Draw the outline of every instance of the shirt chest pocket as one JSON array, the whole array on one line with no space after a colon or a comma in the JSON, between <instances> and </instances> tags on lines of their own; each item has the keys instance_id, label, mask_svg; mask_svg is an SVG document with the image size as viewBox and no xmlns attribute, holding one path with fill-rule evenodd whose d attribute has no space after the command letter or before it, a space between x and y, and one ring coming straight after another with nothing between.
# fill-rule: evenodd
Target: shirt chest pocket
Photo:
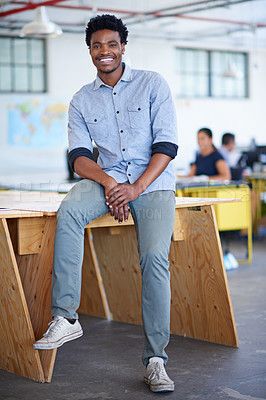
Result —
<instances>
[{"instance_id":1,"label":"shirt chest pocket","mask_svg":"<svg viewBox=\"0 0 266 400\"><path fill-rule=\"evenodd\" d=\"M131 128L135 129L140 128L146 127L148 123L149 125L150 123L150 110L149 103L133 103L135 104L130 104L128 107L128 112L130 124Z\"/></svg>"},{"instance_id":2,"label":"shirt chest pocket","mask_svg":"<svg viewBox=\"0 0 266 400\"><path fill-rule=\"evenodd\" d=\"M97 109L93 110L88 114L84 116L84 119L91 136L91 137L96 143L101 141L105 139L109 136L110 131L108 128L107 117L103 109Z\"/></svg>"}]
</instances>

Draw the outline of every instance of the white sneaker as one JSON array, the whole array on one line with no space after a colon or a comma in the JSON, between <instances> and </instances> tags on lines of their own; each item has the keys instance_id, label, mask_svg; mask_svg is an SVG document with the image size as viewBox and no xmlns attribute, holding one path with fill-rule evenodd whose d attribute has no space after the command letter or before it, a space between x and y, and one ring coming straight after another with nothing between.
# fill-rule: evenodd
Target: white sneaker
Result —
<instances>
[{"instance_id":1,"label":"white sneaker","mask_svg":"<svg viewBox=\"0 0 266 400\"><path fill-rule=\"evenodd\" d=\"M174 391L174 383L168 376L165 370L164 365L163 359L159 357L154 357L150 358L144 374L144 379L146 383L150 386L150 390L154 392L163 392Z\"/></svg>"},{"instance_id":2,"label":"white sneaker","mask_svg":"<svg viewBox=\"0 0 266 400\"><path fill-rule=\"evenodd\" d=\"M78 320L72 325L66 318L60 316L56 316L49 324L50 325L48 329L44 334L42 339L38 340L33 346L34 350L46 350L58 348L67 342L82 336L83 332L82 328Z\"/></svg>"}]
</instances>

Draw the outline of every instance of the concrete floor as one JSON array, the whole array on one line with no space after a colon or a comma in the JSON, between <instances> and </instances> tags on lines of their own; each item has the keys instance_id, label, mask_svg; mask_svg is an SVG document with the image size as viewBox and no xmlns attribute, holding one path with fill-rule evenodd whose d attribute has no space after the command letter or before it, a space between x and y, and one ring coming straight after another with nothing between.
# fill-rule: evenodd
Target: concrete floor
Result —
<instances>
[{"instance_id":1,"label":"concrete floor","mask_svg":"<svg viewBox=\"0 0 266 400\"><path fill-rule=\"evenodd\" d=\"M108 321L81 315L80 319L84 330L84 337L66 344L58 350L52 382L48 384L41 384L0 370L0 400L85 400L89 399L108 400L141 400L159 398L168 398L180 400L224 400L228 399L251 400L266 400L266 238L254 242L254 255L252 264L244 265L227 273L240 344L238 349L198 341L172 335L167 351L170 359L166 367L170 377L176 381L176 392L169 394L153 394L143 381L143 367L140 360L142 351L143 339L142 328L138 326ZM229 244L231 252L237 256L246 251L242 241L235 240Z\"/></svg>"}]
</instances>

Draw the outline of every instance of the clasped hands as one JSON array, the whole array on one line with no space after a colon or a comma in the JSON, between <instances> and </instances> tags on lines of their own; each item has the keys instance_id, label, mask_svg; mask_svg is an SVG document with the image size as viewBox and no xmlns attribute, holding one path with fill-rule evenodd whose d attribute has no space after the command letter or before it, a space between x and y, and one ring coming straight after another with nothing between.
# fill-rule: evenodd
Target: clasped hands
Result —
<instances>
[{"instance_id":1,"label":"clasped hands","mask_svg":"<svg viewBox=\"0 0 266 400\"><path fill-rule=\"evenodd\" d=\"M135 200L139 195L137 188L135 184L126 184L118 183L110 190L107 189L105 195L106 199L106 203L109 208L111 216L114 216L115 220L118 220L119 223L125 222L128 220L129 209L128 204L131 201Z\"/></svg>"}]
</instances>

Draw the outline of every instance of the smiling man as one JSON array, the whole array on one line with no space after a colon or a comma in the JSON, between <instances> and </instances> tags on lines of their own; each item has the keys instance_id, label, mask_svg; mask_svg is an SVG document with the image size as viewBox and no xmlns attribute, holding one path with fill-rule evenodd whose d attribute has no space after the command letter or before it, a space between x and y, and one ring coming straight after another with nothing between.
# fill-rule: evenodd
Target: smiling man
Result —
<instances>
[{"instance_id":1,"label":"smiling man","mask_svg":"<svg viewBox=\"0 0 266 400\"><path fill-rule=\"evenodd\" d=\"M174 391L174 382L166 375L165 366L168 358L165 349L169 341L170 331L170 282L168 257L175 216L175 175L172 161L177 153L177 135L175 111L169 88L165 81L158 73L131 69L121 61L127 42L128 31L122 21L111 15L103 15L90 19L86 29L86 42L89 48L92 61L97 70L97 76L95 81L82 87L74 96L69 106L69 161L74 171L85 179L75 185L65 198L57 214L57 225L55 242L52 289L52 314L53 320L43 338L35 342L34 349L52 349L81 336L83 332L78 320L77 310L80 300L84 234L85 226L93 220L109 212L120 223L127 220L130 209L135 224L142 277L142 312L145 341L142 360L145 367L144 379L153 392ZM93 160L93 139L99 149L99 156L97 165Z\"/></svg>"}]
</instances>

